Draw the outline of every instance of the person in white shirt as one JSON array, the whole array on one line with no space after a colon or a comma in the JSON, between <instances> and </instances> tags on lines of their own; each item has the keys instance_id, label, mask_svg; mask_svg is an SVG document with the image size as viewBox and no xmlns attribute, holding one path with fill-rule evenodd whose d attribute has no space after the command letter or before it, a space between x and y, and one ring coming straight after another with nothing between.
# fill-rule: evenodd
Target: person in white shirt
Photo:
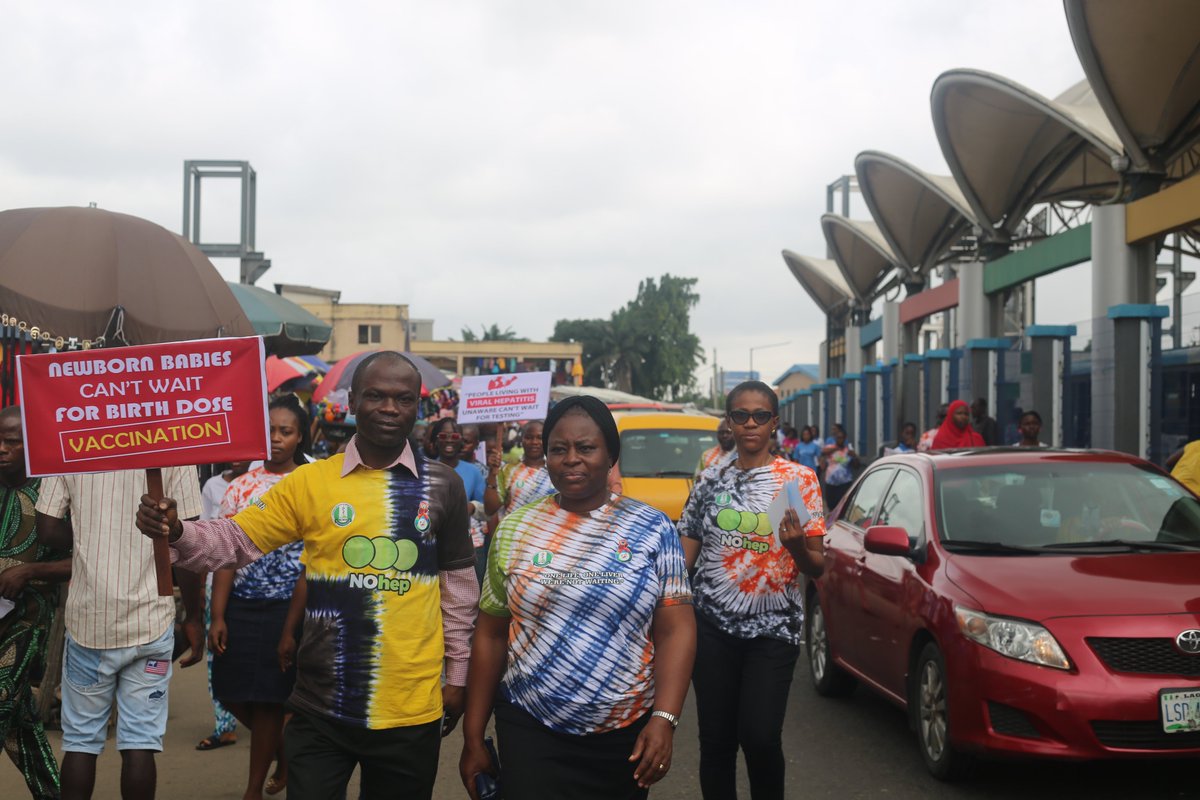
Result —
<instances>
[{"instance_id":1,"label":"person in white shirt","mask_svg":"<svg viewBox=\"0 0 1200 800\"><path fill-rule=\"evenodd\" d=\"M121 791L125 798L153 798L156 784L155 752L161 751L167 718L168 692L174 644L175 598L158 594L152 543L135 528L136 511L147 489L144 469L102 473L60 476L44 479L36 508L39 536L45 544L61 548L73 545L73 574L65 610L66 636L62 685L62 796L69 798L90 798L94 789L96 758L104 749L107 725L114 702L117 707L116 743L122 759ZM187 614L184 629L192 651L179 665L187 667L203 659L202 580L196 575L180 571L178 575ZM198 518L202 507L196 469L176 467L162 470L165 494L178 499L181 517ZM62 524L69 512L71 524Z\"/></svg>"}]
</instances>

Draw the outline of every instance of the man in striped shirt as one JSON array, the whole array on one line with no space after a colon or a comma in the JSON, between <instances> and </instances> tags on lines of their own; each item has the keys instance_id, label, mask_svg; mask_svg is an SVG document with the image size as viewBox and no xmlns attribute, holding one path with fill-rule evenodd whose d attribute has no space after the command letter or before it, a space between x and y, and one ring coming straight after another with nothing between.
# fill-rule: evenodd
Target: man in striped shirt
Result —
<instances>
[{"instance_id":1,"label":"man in striped shirt","mask_svg":"<svg viewBox=\"0 0 1200 800\"><path fill-rule=\"evenodd\" d=\"M97 756L103 751L107 725L115 701L119 710L116 737L122 760L122 793L124 798L153 798L156 784L155 752L161 751L167 716L167 692L173 655L175 599L158 595L152 543L138 532L134 522L141 496L147 491L144 469L93 474L58 476L43 480L37 506L37 527L41 541L54 547L73 547L73 573L64 614L67 631L62 686L62 724L63 731L62 798L90 798L93 792ZM202 582L197 575L180 571L178 575L187 614L185 629L192 653L179 663L186 667L203 659ZM178 500L180 517L198 519L201 509L199 483L194 467L163 469L164 491ZM62 522L69 512L70 523Z\"/></svg>"}]
</instances>

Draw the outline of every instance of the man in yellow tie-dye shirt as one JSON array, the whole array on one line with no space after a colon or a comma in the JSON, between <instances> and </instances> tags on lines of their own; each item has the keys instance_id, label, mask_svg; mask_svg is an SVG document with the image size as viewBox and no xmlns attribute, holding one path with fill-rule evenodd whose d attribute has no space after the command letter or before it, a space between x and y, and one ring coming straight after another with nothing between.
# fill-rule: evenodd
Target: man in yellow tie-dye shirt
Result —
<instances>
[{"instance_id":1,"label":"man in yellow tie-dye shirt","mask_svg":"<svg viewBox=\"0 0 1200 800\"><path fill-rule=\"evenodd\" d=\"M399 353L382 352L363 359L354 376L349 400L358 427L344 454L299 467L232 520L180 524L168 499L156 504L146 496L138 513L138 526L151 538L168 532L177 566L192 570L239 567L288 542L303 540L307 583L306 609L295 690L289 702L297 712L284 733L289 769L289 798L341 797L353 769L361 764L363 796L431 798L441 737L452 729L462 711L467 662L478 594L474 550L468 531L467 505L461 478L447 466L415 456L407 442L415 418L421 383L415 367Z\"/></svg>"}]
</instances>

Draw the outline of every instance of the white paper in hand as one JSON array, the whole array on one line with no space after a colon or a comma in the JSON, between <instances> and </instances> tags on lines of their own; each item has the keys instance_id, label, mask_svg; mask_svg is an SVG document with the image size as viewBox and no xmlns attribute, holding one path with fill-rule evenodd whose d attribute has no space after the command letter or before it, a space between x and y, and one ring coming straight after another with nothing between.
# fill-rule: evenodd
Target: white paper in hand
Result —
<instances>
[{"instance_id":1,"label":"white paper in hand","mask_svg":"<svg viewBox=\"0 0 1200 800\"><path fill-rule=\"evenodd\" d=\"M15 603L12 601L5 598L0 598L0 618L7 616L15 607Z\"/></svg>"},{"instance_id":2,"label":"white paper in hand","mask_svg":"<svg viewBox=\"0 0 1200 800\"><path fill-rule=\"evenodd\" d=\"M797 481L791 481L783 486L768 508L766 512L773 531L778 532L786 511L790 507L795 511L802 526L806 524L812 518L804 504Z\"/></svg>"}]
</instances>

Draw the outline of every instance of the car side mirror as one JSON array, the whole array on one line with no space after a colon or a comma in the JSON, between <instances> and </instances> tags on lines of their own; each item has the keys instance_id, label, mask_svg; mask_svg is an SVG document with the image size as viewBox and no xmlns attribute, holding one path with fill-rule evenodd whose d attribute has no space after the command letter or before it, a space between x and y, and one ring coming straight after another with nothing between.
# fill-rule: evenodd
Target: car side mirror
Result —
<instances>
[{"instance_id":1,"label":"car side mirror","mask_svg":"<svg viewBox=\"0 0 1200 800\"><path fill-rule=\"evenodd\" d=\"M911 544L906 529L894 526L873 526L866 531L864 545L867 552L880 555L908 557L911 553Z\"/></svg>"}]
</instances>

